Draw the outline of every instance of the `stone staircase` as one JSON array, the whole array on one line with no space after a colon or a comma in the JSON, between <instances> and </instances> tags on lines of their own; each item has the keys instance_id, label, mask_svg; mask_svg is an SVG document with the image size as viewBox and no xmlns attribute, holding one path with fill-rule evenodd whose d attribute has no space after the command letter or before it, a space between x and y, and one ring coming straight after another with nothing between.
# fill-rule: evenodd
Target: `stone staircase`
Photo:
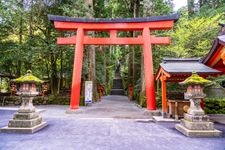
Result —
<instances>
[{"instance_id":1,"label":"stone staircase","mask_svg":"<svg viewBox=\"0 0 225 150\"><path fill-rule=\"evenodd\" d=\"M109 95L125 95L125 93L123 87L122 81L119 69L117 69L115 73L115 76L113 80L113 86L111 90L111 94Z\"/></svg>"}]
</instances>

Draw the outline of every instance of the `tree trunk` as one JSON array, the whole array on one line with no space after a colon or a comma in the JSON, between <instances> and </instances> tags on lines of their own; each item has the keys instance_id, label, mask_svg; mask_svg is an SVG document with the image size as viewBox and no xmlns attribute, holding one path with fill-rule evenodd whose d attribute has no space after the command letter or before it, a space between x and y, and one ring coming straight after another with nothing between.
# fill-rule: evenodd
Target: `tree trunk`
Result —
<instances>
[{"instance_id":1,"label":"tree trunk","mask_svg":"<svg viewBox=\"0 0 225 150\"><path fill-rule=\"evenodd\" d=\"M50 69L49 67L50 71L50 80L51 94L56 95L57 95L58 83L57 68L57 55L54 51L54 49L50 47L49 51L50 53ZM46 29L46 33L45 38L46 44L50 44L50 41L49 43L51 36L51 26L49 23ZM59 50L56 47L55 51Z\"/></svg>"},{"instance_id":2,"label":"tree trunk","mask_svg":"<svg viewBox=\"0 0 225 150\"><path fill-rule=\"evenodd\" d=\"M135 46L130 46L129 49L129 56L128 71L128 83L133 85L134 87L135 81ZM138 17L139 16L140 0L138 0L134 1L132 4L131 2L130 13L132 13L134 18ZM132 31L130 32L132 37L135 37L136 36L136 32L134 31Z\"/></svg>"},{"instance_id":3,"label":"tree trunk","mask_svg":"<svg viewBox=\"0 0 225 150\"><path fill-rule=\"evenodd\" d=\"M58 84L57 69L56 57L55 56L53 52L51 52L50 55L51 69L51 92L54 96L55 95L57 94Z\"/></svg>"},{"instance_id":4,"label":"tree trunk","mask_svg":"<svg viewBox=\"0 0 225 150\"><path fill-rule=\"evenodd\" d=\"M93 82L93 100L95 100L96 102L97 98L97 89L96 76L95 61L95 50L94 46L88 46L88 66L89 70L88 75L88 80Z\"/></svg>"},{"instance_id":5,"label":"tree trunk","mask_svg":"<svg viewBox=\"0 0 225 150\"><path fill-rule=\"evenodd\" d=\"M95 54L95 47L93 46L87 46L88 54L88 66L89 70L88 75L88 80L92 81L93 83L93 100L96 101L97 101L97 87L96 78L96 74L95 61L96 63ZM86 13L86 16L89 18L93 18L93 0L85 0L85 3L86 7L90 9L91 11ZM89 36L90 36L95 34L92 32L90 32Z\"/></svg>"},{"instance_id":6,"label":"tree trunk","mask_svg":"<svg viewBox=\"0 0 225 150\"><path fill-rule=\"evenodd\" d=\"M48 81L50 78L49 74L50 76L50 74L48 61L46 59L45 65L47 77Z\"/></svg>"},{"instance_id":7,"label":"tree trunk","mask_svg":"<svg viewBox=\"0 0 225 150\"><path fill-rule=\"evenodd\" d=\"M20 20L19 25L20 23L19 32L19 39L20 51L22 49L22 45L23 35L23 13L21 12L20 16ZM21 76L21 63L22 65L20 58L17 62L16 72L16 76L18 77ZM21 0L20 4L19 2L19 7L22 8L23 8L23 0Z\"/></svg>"},{"instance_id":8,"label":"tree trunk","mask_svg":"<svg viewBox=\"0 0 225 150\"><path fill-rule=\"evenodd\" d=\"M144 58L143 49L142 51L142 55L141 59L142 57L141 64L141 89L139 98L139 102L141 106L146 106L146 99L145 97L146 93L145 82L144 63ZM143 16L145 17L154 15L154 2L149 0L143 0Z\"/></svg>"},{"instance_id":9,"label":"tree trunk","mask_svg":"<svg viewBox=\"0 0 225 150\"><path fill-rule=\"evenodd\" d=\"M143 0L143 14L145 17L149 16L153 16L154 14L154 1L152 0Z\"/></svg>"},{"instance_id":10,"label":"tree trunk","mask_svg":"<svg viewBox=\"0 0 225 150\"><path fill-rule=\"evenodd\" d=\"M128 60L129 58L128 65L128 83L133 85L134 84L133 81L133 68L134 70L133 66L134 61L133 58L134 53L133 55L134 50L134 46L130 46L129 49L129 56Z\"/></svg>"},{"instance_id":11,"label":"tree trunk","mask_svg":"<svg viewBox=\"0 0 225 150\"><path fill-rule=\"evenodd\" d=\"M102 84L106 86L104 86L105 90L106 88L108 84L107 85L108 81L107 78L108 80L107 75L107 65L106 52L104 48L104 47L101 46L102 52L104 56L103 55L104 59L103 65L104 69L104 82L103 80L104 84Z\"/></svg>"},{"instance_id":12,"label":"tree trunk","mask_svg":"<svg viewBox=\"0 0 225 150\"><path fill-rule=\"evenodd\" d=\"M29 47L32 47L33 45L32 41L33 35L33 0L31 0L30 12L29 17ZM32 54L28 53L29 56L25 66L28 71L28 69L31 70L32 68Z\"/></svg>"},{"instance_id":13,"label":"tree trunk","mask_svg":"<svg viewBox=\"0 0 225 150\"><path fill-rule=\"evenodd\" d=\"M107 95L109 91L108 90L109 87L111 87L111 84L110 79L112 78L110 72L108 71L110 70L106 68L106 81ZM111 55L113 48L112 50L113 46L109 46L109 48L108 55L109 59L106 59L106 66L109 66L110 64L109 60L111 59ZM104 52L107 54L107 51Z\"/></svg>"},{"instance_id":14,"label":"tree trunk","mask_svg":"<svg viewBox=\"0 0 225 150\"><path fill-rule=\"evenodd\" d=\"M145 97L146 93L145 82L145 77L144 68L145 70L144 65L144 54L142 49L142 54L141 59L142 57L141 62L141 89L139 98L139 102L141 106L144 106L145 101L146 101Z\"/></svg>"},{"instance_id":15,"label":"tree trunk","mask_svg":"<svg viewBox=\"0 0 225 150\"><path fill-rule=\"evenodd\" d=\"M56 93L60 93L61 88L62 90L63 84L63 51L64 50L60 49L60 77L59 81L58 85L59 83L58 88L58 92Z\"/></svg>"},{"instance_id":16,"label":"tree trunk","mask_svg":"<svg viewBox=\"0 0 225 150\"><path fill-rule=\"evenodd\" d=\"M199 0L199 7L201 8L204 4L204 0Z\"/></svg>"},{"instance_id":17,"label":"tree trunk","mask_svg":"<svg viewBox=\"0 0 225 150\"><path fill-rule=\"evenodd\" d=\"M132 80L133 86L134 86L136 82L135 78L136 80L136 74L135 59L135 50L136 52L135 47L134 45L132 48L132 53L133 61L132 66L133 64L132 68L133 66L133 82ZM134 4L134 9L133 14L134 18L141 16L140 15L140 0L136 0L136 2ZM137 36L136 35L136 32L133 32L133 37Z\"/></svg>"},{"instance_id":18,"label":"tree trunk","mask_svg":"<svg viewBox=\"0 0 225 150\"><path fill-rule=\"evenodd\" d=\"M187 0L188 6L188 16L191 17L194 13L194 0Z\"/></svg>"}]
</instances>

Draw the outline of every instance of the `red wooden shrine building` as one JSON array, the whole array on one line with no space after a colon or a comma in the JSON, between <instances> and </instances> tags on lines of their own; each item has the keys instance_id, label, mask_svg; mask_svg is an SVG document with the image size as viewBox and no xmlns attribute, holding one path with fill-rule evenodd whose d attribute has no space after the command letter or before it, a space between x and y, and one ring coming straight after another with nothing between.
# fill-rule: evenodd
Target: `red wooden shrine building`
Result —
<instances>
[{"instance_id":1,"label":"red wooden shrine building","mask_svg":"<svg viewBox=\"0 0 225 150\"><path fill-rule=\"evenodd\" d=\"M215 69L209 67L202 63L202 60L198 58L164 58L160 64L159 68L156 75L156 80L160 80L161 81L162 101L162 111L165 116L166 112L167 114L169 110L167 110L168 106L167 105L168 102L167 93L166 83L169 82L175 82L177 83L183 81L192 74L193 71L197 73L199 75L205 78L209 76L216 76L221 74L223 73Z\"/></svg>"},{"instance_id":2,"label":"red wooden shrine building","mask_svg":"<svg viewBox=\"0 0 225 150\"><path fill-rule=\"evenodd\" d=\"M203 59L195 58L164 58L161 63L156 74L156 80L160 80L161 82L162 96L162 111L165 115L168 111L167 108L167 92L166 83L169 82L180 82L182 81L191 75L194 70L197 73L201 76L205 78L209 76L217 76L223 74L225 74L225 25L221 24L222 28L218 35L213 42L213 44L209 52Z\"/></svg>"},{"instance_id":3,"label":"red wooden shrine building","mask_svg":"<svg viewBox=\"0 0 225 150\"><path fill-rule=\"evenodd\" d=\"M203 63L208 66L221 71L225 74L225 24L220 24L222 28L218 35L215 39L212 46L211 50L209 52L203 60Z\"/></svg>"},{"instance_id":4,"label":"red wooden shrine building","mask_svg":"<svg viewBox=\"0 0 225 150\"><path fill-rule=\"evenodd\" d=\"M144 53L144 68L146 89L147 109L150 110L155 110L156 108L155 96L154 81L153 65L152 56L152 45L159 44L170 44L170 37L157 37L149 33L155 30L167 30L172 28L175 22L179 17L178 13L173 15L163 16L157 16L145 18L117 18L113 19L101 18L88 19L84 18L75 18L62 16L48 15L49 20L53 21L54 25L57 30L72 31L76 32L76 36L66 37L62 37L57 39L57 44L64 45L75 45L74 63L71 94L70 107L71 110L78 109L79 107L80 95L81 73L82 69L83 53L84 45L142 45ZM135 37L118 37L117 34L120 31L141 31L142 35ZM110 36L108 37L91 37L86 33L89 31L101 31L108 32Z\"/></svg>"}]
</instances>

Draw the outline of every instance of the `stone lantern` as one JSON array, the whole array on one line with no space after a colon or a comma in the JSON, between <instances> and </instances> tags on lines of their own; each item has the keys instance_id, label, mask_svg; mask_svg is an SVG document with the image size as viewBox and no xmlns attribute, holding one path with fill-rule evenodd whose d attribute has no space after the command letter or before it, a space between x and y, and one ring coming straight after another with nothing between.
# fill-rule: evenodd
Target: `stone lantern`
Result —
<instances>
[{"instance_id":1,"label":"stone lantern","mask_svg":"<svg viewBox=\"0 0 225 150\"><path fill-rule=\"evenodd\" d=\"M22 104L18 110L14 115L13 119L9 121L8 126L2 128L0 132L9 132L28 133L33 133L41 129L46 126L47 126L47 123L42 121L42 117L37 113L34 106L33 105L33 98L41 93L38 90L38 84L42 84L44 82L31 74L33 73L29 70L28 70L26 75L20 77L11 81L19 85L19 90L15 93L20 96L21 96L22 100Z\"/></svg>"},{"instance_id":2,"label":"stone lantern","mask_svg":"<svg viewBox=\"0 0 225 150\"><path fill-rule=\"evenodd\" d=\"M217 136L221 136L222 132L218 130L214 129L214 123L210 122L208 117L203 110L200 105L201 99L203 99L206 95L203 93L204 85L211 82L211 81L205 79L201 77L195 73L192 74L192 75L182 82L179 84L187 85L187 90L184 94L185 99L189 99L190 103L190 107L187 112L187 113L184 114L184 119L182 119L180 124L176 124L176 129L182 133L187 136L196 137L206 137Z\"/></svg>"}]
</instances>

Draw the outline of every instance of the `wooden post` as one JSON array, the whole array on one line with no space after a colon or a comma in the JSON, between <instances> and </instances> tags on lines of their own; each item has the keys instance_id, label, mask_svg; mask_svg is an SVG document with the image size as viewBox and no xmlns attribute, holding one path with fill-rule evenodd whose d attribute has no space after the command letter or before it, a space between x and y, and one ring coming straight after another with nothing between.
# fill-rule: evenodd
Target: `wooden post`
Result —
<instances>
[{"instance_id":1,"label":"wooden post","mask_svg":"<svg viewBox=\"0 0 225 150\"><path fill-rule=\"evenodd\" d=\"M165 119L166 116L167 110L167 103L166 88L166 76L162 75L160 78L161 82L162 94L162 115Z\"/></svg>"},{"instance_id":2,"label":"wooden post","mask_svg":"<svg viewBox=\"0 0 225 150\"><path fill-rule=\"evenodd\" d=\"M84 36L84 32L83 28L78 28L77 31L77 37L79 37L80 38L76 38L76 42L74 58L73 76L72 81L72 88L71 93L70 108L71 110L80 108L79 107L80 98L80 94L81 76L82 70L83 54L83 50L84 46L83 42Z\"/></svg>"},{"instance_id":3,"label":"wooden post","mask_svg":"<svg viewBox=\"0 0 225 150\"><path fill-rule=\"evenodd\" d=\"M150 32L149 28L146 28L146 26L143 30L143 36L144 42L143 46L144 56L144 69L145 77L146 93L147 109L150 110L156 110L155 90L154 87L154 77L153 68L152 53L150 37Z\"/></svg>"},{"instance_id":4,"label":"wooden post","mask_svg":"<svg viewBox=\"0 0 225 150\"><path fill-rule=\"evenodd\" d=\"M178 101L175 101L175 120L178 120L179 118L178 110L179 106L179 105Z\"/></svg>"}]
</instances>

